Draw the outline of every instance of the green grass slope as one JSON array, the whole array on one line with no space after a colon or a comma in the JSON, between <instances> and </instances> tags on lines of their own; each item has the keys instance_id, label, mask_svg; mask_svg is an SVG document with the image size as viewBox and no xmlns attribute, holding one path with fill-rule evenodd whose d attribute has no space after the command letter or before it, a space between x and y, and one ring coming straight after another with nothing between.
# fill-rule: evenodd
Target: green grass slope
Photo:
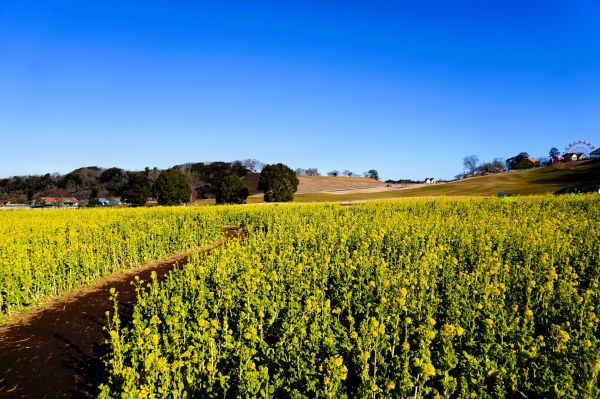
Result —
<instances>
[{"instance_id":1,"label":"green grass slope","mask_svg":"<svg viewBox=\"0 0 600 399\"><path fill-rule=\"evenodd\" d=\"M507 194L526 195L552 193L567 186L576 187L582 187L600 184L600 161L584 161L570 162L546 167L470 178L454 182L429 185L420 185L416 187L376 192L333 194L325 192L315 193L295 194L294 202L338 202L430 196L495 196L501 191ZM262 196L248 198L247 203L263 203ZM203 200L196 203L206 205L214 204L214 200ZM252 195L257 193L256 189L251 191ZM253 180L257 183L257 177L252 176Z\"/></svg>"},{"instance_id":2,"label":"green grass slope","mask_svg":"<svg viewBox=\"0 0 600 399\"><path fill-rule=\"evenodd\" d=\"M344 195L334 195L323 193L299 194L294 197L296 202L345 201L426 196L494 196L501 191L507 194L523 195L552 193L566 186L581 187L600 184L600 161L591 161L570 162L541 168L475 177L454 182L420 186L411 188L372 193L356 193Z\"/></svg>"}]
</instances>

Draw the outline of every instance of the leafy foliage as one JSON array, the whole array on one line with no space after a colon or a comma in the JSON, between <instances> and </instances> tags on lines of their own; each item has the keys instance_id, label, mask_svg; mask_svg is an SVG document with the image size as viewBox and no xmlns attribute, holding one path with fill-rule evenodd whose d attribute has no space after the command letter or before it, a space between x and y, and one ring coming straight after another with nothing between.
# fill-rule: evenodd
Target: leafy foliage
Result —
<instances>
[{"instance_id":1,"label":"leafy foliage","mask_svg":"<svg viewBox=\"0 0 600 399\"><path fill-rule=\"evenodd\" d=\"M196 246L205 245L217 239L222 224L221 215L204 208L182 208L158 208L80 209L76 212L69 210L24 210L16 212L0 212L0 319L8 313L40 302L74 288L90 284L97 278Z\"/></svg>"},{"instance_id":2,"label":"leafy foliage","mask_svg":"<svg viewBox=\"0 0 600 399\"><path fill-rule=\"evenodd\" d=\"M238 175L233 174L225 177L222 181L217 192L216 201L217 204L244 204L250 192Z\"/></svg>"},{"instance_id":3,"label":"leafy foliage","mask_svg":"<svg viewBox=\"0 0 600 399\"><path fill-rule=\"evenodd\" d=\"M154 186L154 191L158 199L159 204L164 205L178 205L189 201L191 192L191 190L187 178L177 169L173 168L161 172Z\"/></svg>"},{"instance_id":4,"label":"leafy foliage","mask_svg":"<svg viewBox=\"0 0 600 399\"><path fill-rule=\"evenodd\" d=\"M575 398L590 399L599 397L600 348L598 243L600 239L600 198L591 196L567 198L546 197L474 200L412 200L376 203L347 208L331 204L271 207L222 208L227 218L247 226L251 238L244 242L234 242L210 254L200 255L162 281L138 282L139 293L131 324L123 326L116 307L108 324L112 351L107 363L111 378L102 388L101 397L169 397L424 398ZM578 228L563 228L571 220L578 220Z\"/></svg>"},{"instance_id":5,"label":"leafy foliage","mask_svg":"<svg viewBox=\"0 0 600 399\"><path fill-rule=\"evenodd\" d=\"M148 198L152 196L151 183L146 172L128 172L128 180L127 187L124 189L123 194L124 199L130 204L142 205L146 202Z\"/></svg>"},{"instance_id":6,"label":"leafy foliage","mask_svg":"<svg viewBox=\"0 0 600 399\"><path fill-rule=\"evenodd\" d=\"M278 164L266 165L261 172L258 184L258 189L264 193L264 198L265 202L285 202L293 200L293 194L296 192L299 182L295 172L286 165L279 163Z\"/></svg>"},{"instance_id":7,"label":"leafy foliage","mask_svg":"<svg viewBox=\"0 0 600 399\"><path fill-rule=\"evenodd\" d=\"M529 154L526 152L522 152L517 155L506 160L506 162L508 169L525 169L529 167L532 167L533 165L534 164L529 161L528 162Z\"/></svg>"},{"instance_id":8,"label":"leafy foliage","mask_svg":"<svg viewBox=\"0 0 600 399\"><path fill-rule=\"evenodd\" d=\"M81 186L83 182L83 180L80 174L81 173L79 173L75 171L70 173L66 175L58 182L57 186L61 188L77 188Z\"/></svg>"},{"instance_id":9,"label":"leafy foliage","mask_svg":"<svg viewBox=\"0 0 600 399\"><path fill-rule=\"evenodd\" d=\"M99 178L99 182L103 184L104 183L115 180L119 179L119 180L125 176L125 171L122 169L116 167L112 167L107 169L103 171Z\"/></svg>"},{"instance_id":10,"label":"leafy foliage","mask_svg":"<svg viewBox=\"0 0 600 399\"><path fill-rule=\"evenodd\" d=\"M161 171L156 168L146 168L143 172L135 171L128 171L115 167L104 169L94 166L77 169L65 175L53 174L48 174L41 176L18 176L0 179L0 197L8 198L15 202L27 202L35 196L72 196L81 199L87 199L99 196L103 197L120 196L134 198L133 203L143 204L152 193L147 191L153 187ZM190 199L214 197L223 178L231 174L235 174L241 177L247 174L250 169L255 170L262 170L262 162L250 159L245 161L200 163L193 163L182 165L176 167L187 179L192 191ZM147 182L142 183L142 175Z\"/></svg>"},{"instance_id":11,"label":"leafy foliage","mask_svg":"<svg viewBox=\"0 0 600 399\"><path fill-rule=\"evenodd\" d=\"M366 173L366 177L377 180L379 180L379 175L377 170L373 169L371 169Z\"/></svg>"},{"instance_id":12,"label":"leafy foliage","mask_svg":"<svg viewBox=\"0 0 600 399\"><path fill-rule=\"evenodd\" d=\"M192 164L190 170L192 175L197 179L199 184L195 188L196 192L199 197L207 198L217 193L220 185L225 177L234 174L241 177L245 176L250 171L241 162L238 161L234 162L226 162L198 163ZM259 162L252 159L250 163L246 162L247 165L254 168L258 168Z\"/></svg>"}]
</instances>

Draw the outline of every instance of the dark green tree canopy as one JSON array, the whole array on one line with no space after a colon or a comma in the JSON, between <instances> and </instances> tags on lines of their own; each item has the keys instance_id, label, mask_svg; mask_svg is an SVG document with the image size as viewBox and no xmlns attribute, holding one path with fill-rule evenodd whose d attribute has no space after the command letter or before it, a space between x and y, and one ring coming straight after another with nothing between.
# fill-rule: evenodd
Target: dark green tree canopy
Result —
<instances>
[{"instance_id":1,"label":"dark green tree canopy","mask_svg":"<svg viewBox=\"0 0 600 399\"><path fill-rule=\"evenodd\" d=\"M372 169L368 171L366 175L369 178L373 178L371 179L379 180L379 175L377 170L373 169Z\"/></svg>"},{"instance_id":2,"label":"dark green tree canopy","mask_svg":"<svg viewBox=\"0 0 600 399\"><path fill-rule=\"evenodd\" d=\"M17 203L23 203L39 196L72 196L82 200L99 197L108 197L119 196L133 204L142 204L146 202L147 198L153 195L152 189L162 170L146 167L144 171L129 171L116 167L105 169L95 166L88 166L76 169L64 175L56 173L43 175L17 176L6 178L0 178L0 198L8 198ZM231 162L191 163L176 166L186 177L195 197L206 198L214 198L220 183L225 176L235 174L241 177L247 174L249 170L240 160ZM247 160L246 163L256 170L262 169L262 164L255 160Z\"/></svg>"},{"instance_id":3,"label":"dark green tree canopy","mask_svg":"<svg viewBox=\"0 0 600 399\"><path fill-rule=\"evenodd\" d=\"M249 194L249 190L239 176L232 174L223 178L217 190L216 201L217 204L244 204Z\"/></svg>"},{"instance_id":4,"label":"dark green tree canopy","mask_svg":"<svg viewBox=\"0 0 600 399\"><path fill-rule=\"evenodd\" d=\"M100 201L96 198L93 197L88 200L88 207L94 207L99 206L101 205Z\"/></svg>"},{"instance_id":5,"label":"dark green tree canopy","mask_svg":"<svg viewBox=\"0 0 600 399\"><path fill-rule=\"evenodd\" d=\"M128 180L123 192L123 196L128 204L142 205L146 202L148 198L152 196L152 192L150 188L150 183L145 172L127 172Z\"/></svg>"},{"instance_id":6,"label":"dark green tree canopy","mask_svg":"<svg viewBox=\"0 0 600 399\"><path fill-rule=\"evenodd\" d=\"M560 155L560 151L555 147L552 147L549 152L550 159L551 158L555 158L559 156Z\"/></svg>"},{"instance_id":7,"label":"dark green tree canopy","mask_svg":"<svg viewBox=\"0 0 600 399\"><path fill-rule=\"evenodd\" d=\"M164 205L178 205L189 201L191 190L188 180L178 169L173 168L162 171L154 184L154 191L158 199L159 204Z\"/></svg>"},{"instance_id":8,"label":"dark green tree canopy","mask_svg":"<svg viewBox=\"0 0 600 399\"><path fill-rule=\"evenodd\" d=\"M115 179L119 179L119 180L125 175L125 171L123 169L115 167L112 167L107 169L102 172L99 178L99 182L102 184L110 181Z\"/></svg>"},{"instance_id":9,"label":"dark green tree canopy","mask_svg":"<svg viewBox=\"0 0 600 399\"><path fill-rule=\"evenodd\" d=\"M83 182L83 180L80 174L76 171L75 171L66 175L58 182L57 186L60 188L77 188L81 186Z\"/></svg>"},{"instance_id":10,"label":"dark green tree canopy","mask_svg":"<svg viewBox=\"0 0 600 399\"><path fill-rule=\"evenodd\" d=\"M264 193L264 198L265 202L285 202L293 200L293 195L296 191L299 183L296 173L286 165L281 163L276 163L278 164L266 165L261 172L258 184L258 189Z\"/></svg>"},{"instance_id":11,"label":"dark green tree canopy","mask_svg":"<svg viewBox=\"0 0 600 399\"><path fill-rule=\"evenodd\" d=\"M127 187L128 179L127 172L122 169L116 167L112 167L103 171L99 178L99 184L103 185L107 192L114 195L120 195Z\"/></svg>"},{"instance_id":12,"label":"dark green tree canopy","mask_svg":"<svg viewBox=\"0 0 600 399\"><path fill-rule=\"evenodd\" d=\"M508 169L524 169L533 166L533 163L532 163L526 159L529 158L529 154L526 152L522 152L517 155L506 160L506 162Z\"/></svg>"},{"instance_id":13,"label":"dark green tree canopy","mask_svg":"<svg viewBox=\"0 0 600 399\"><path fill-rule=\"evenodd\" d=\"M190 166L190 172L200 182L199 187L195 187L198 193L199 197L207 197L214 194L218 191L220 184L225 177L229 175L234 174L241 177L246 175L249 171L240 161L228 162L220 162L204 163L195 163Z\"/></svg>"}]
</instances>

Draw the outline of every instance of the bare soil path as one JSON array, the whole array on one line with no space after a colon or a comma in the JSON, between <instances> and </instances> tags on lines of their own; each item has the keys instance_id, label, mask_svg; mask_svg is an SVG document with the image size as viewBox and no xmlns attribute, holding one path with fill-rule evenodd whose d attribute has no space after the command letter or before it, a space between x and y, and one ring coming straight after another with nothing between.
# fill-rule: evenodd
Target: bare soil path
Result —
<instances>
[{"instance_id":1,"label":"bare soil path","mask_svg":"<svg viewBox=\"0 0 600 399\"><path fill-rule=\"evenodd\" d=\"M211 246L179 253L168 258L152 262L143 266L110 276L89 287L73 291L24 315L17 316L5 326L0 327L0 398L75 398L96 397L98 385L105 379L102 358L108 350L103 329L106 323L106 310L112 310L109 300L109 289L113 287L119 292L119 308L126 320L130 317L136 298L135 287L129 283L136 275L148 282L152 272L156 272L159 280L176 266L185 264L191 252L207 252L222 244L228 239L246 237L246 232L233 226L223 226L222 231L223 237Z\"/></svg>"}]
</instances>

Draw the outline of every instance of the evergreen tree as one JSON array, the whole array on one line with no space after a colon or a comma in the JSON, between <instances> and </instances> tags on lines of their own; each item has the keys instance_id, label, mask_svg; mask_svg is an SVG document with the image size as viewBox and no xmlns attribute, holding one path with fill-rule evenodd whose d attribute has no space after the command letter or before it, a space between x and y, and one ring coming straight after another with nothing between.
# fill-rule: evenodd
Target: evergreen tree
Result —
<instances>
[{"instance_id":1,"label":"evergreen tree","mask_svg":"<svg viewBox=\"0 0 600 399\"><path fill-rule=\"evenodd\" d=\"M178 205L189 201L191 191L188 180L182 172L177 169L173 168L172 169L168 169L160 173L154 186L154 191L158 199L159 205Z\"/></svg>"},{"instance_id":2,"label":"evergreen tree","mask_svg":"<svg viewBox=\"0 0 600 399\"><path fill-rule=\"evenodd\" d=\"M238 175L233 174L225 177L221 182L217 190L216 201L217 204L244 204L250 192Z\"/></svg>"},{"instance_id":3,"label":"evergreen tree","mask_svg":"<svg viewBox=\"0 0 600 399\"><path fill-rule=\"evenodd\" d=\"M264 193L264 202L285 202L293 200L293 195L297 190L299 181L295 172L285 164L278 163L271 165L266 165L261 172L258 184L258 189Z\"/></svg>"}]
</instances>

